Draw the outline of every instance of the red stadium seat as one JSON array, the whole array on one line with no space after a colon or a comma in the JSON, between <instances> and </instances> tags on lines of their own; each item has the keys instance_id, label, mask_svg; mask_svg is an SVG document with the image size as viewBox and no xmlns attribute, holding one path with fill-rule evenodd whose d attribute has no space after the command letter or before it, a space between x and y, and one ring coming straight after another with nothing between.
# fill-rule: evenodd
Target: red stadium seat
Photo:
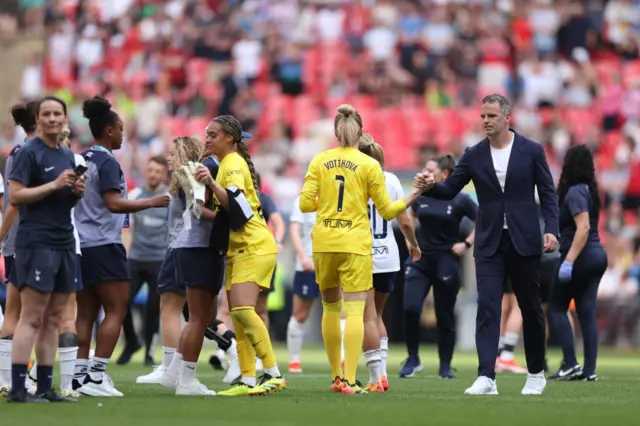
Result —
<instances>
[{"instance_id":1,"label":"red stadium seat","mask_svg":"<svg viewBox=\"0 0 640 426\"><path fill-rule=\"evenodd\" d=\"M210 121L210 118L204 117L191 117L187 123L187 135L202 140L204 140L205 130L208 125Z\"/></svg>"},{"instance_id":2,"label":"red stadium seat","mask_svg":"<svg viewBox=\"0 0 640 426\"><path fill-rule=\"evenodd\" d=\"M187 63L186 68L186 72L188 85L193 86L197 86L208 80L208 71L210 67L211 63L209 60L200 58L191 58Z\"/></svg>"},{"instance_id":3,"label":"red stadium seat","mask_svg":"<svg viewBox=\"0 0 640 426\"><path fill-rule=\"evenodd\" d=\"M595 70L598 81L605 83L611 83L613 80L613 76L621 73L621 64L618 58L614 59L615 60L607 59L593 62L593 66Z\"/></svg>"},{"instance_id":4,"label":"red stadium seat","mask_svg":"<svg viewBox=\"0 0 640 426\"><path fill-rule=\"evenodd\" d=\"M418 147L422 145L427 141L431 139L435 126L431 121L431 118L428 112L425 108L404 108L405 121L409 132L408 139L411 146Z\"/></svg>"},{"instance_id":5,"label":"red stadium seat","mask_svg":"<svg viewBox=\"0 0 640 426\"><path fill-rule=\"evenodd\" d=\"M623 73L623 80L626 87L631 87L635 81L640 81L640 60L636 60L628 63L624 66Z\"/></svg>"},{"instance_id":6,"label":"red stadium seat","mask_svg":"<svg viewBox=\"0 0 640 426\"><path fill-rule=\"evenodd\" d=\"M168 134L172 137L185 136L187 133L187 124L185 119L178 117L174 117L166 116L161 122L162 130Z\"/></svg>"},{"instance_id":7,"label":"red stadium seat","mask_svg":"<svg viewBox=\"0 0 640 426\"><path fill-rule=\"evenodd\" d=\"M637 213L634 211L625 211L624 216L624 220L627 225L632 225L636 224L637 218Z\"/></svg>"}]
</instances>

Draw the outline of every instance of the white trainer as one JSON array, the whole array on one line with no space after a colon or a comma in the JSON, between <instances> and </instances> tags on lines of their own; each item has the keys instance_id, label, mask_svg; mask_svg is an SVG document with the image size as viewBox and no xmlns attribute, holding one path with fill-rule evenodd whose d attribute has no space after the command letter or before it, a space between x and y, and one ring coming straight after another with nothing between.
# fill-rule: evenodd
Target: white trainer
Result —
<instances>
[{"instance_id":1,"label":"white trainer","mask_svg":"<svg viewBox=\"0 0 640 426\"><path fill-rule=\"evenodd\" d=\"M0 386L0 396L7 396L10 390L10 386L7 384L3 384L1 385Z\"/></svg>"},{"instance_id":2,"label":"white trainer","mask_svg":"<svg viewBox=\"0 0 640 426\"><path fill-rule=\"evenodd\" d=\"M79 388L77 390L81 395L99 397L122 397L125 395L117 390L109 376L104 372L102 380L98 381L92 380L90 373L85 377L83 385Z\"/></svg>"},{"instance_id":3,"label":"white trainer","mask_svg":"<svg viewBox=\"0 0 640 426\"><path fill-rule=\"evenodd\" d=\"M35 395L37 391L37 384L28 374L25 380L25 388L28 394Z\"/></svg>"},{"instance_id":4,"label":"white trainer","mask_svg":"<svg viewBox=\"0 0 640 426\"><path fill-rule=\"evenodd\" d=\"M77 391L72 390L71 388L61 389L60 393L62 396L74 398L80 398L81 394Z\"/></svg>"},{"instance_id":5,"label":"white trainer","mask_svg":"<svg viewBox=\"0 0 640 426\"><path fill-rule=\"evenodd\" d=\"M528 374L526 383L521 392L522 395L541 395L546 387L546 379L544 375L544 371L536 374Z\"/></svg>"},{"instance_id":6,"label":"white trainer","mask_svg":"<svg viewBox=\"0 0 640 426\"><path fill-rule=\"evenodd\" d=\"M161 380L167 369L163 364L159 366L154 368L152 372L146 375L137 377L136 382L138 384L161 384Z\"/></svg>"},{"instance_id":7,"label":"white trainer","mask_svg":"<svg viewBox=\"0 0 640 426\"><path fill-rule=\"evenodd\" d=\"M227 384L231 383L242 375L239 365L238 357L231 356L228 365L228 369L226 374L222 382Z\"/></svg>"},{"instance_id":8,"label":"white trainer","mask_svg":"<svg viewBox=\"0 0 640 426\"><path fill-rule=\"evenodd\" d=\"M179 377L178 375L168 374L170 373L166 370L160 378L159 383L159 384L168 389L170 389L174 390L177 388Z\"/></svg>"},{"instance_id":9,"label":"white trainer","mask_svg":"<svg viewBox=\"0 0 640 426\"><path fill-rule=\"evenodd\" d=\"M179 384L176 388L175 394L179 396L215 396L217 392L210 390L198 380L194 378L185 384Z\"/></svg>"},{"instance_id":10,"label":"white trainer","mask_svg":"<svg viewBox=\"0 0 640 426\"><path fill-rule=\"evenodd\" d=\"M472 386L465 390L464 395L498 395L497 386L495 380L489 378L485 376L479 376L473 384Z\"/></svg>"}]
</instances>

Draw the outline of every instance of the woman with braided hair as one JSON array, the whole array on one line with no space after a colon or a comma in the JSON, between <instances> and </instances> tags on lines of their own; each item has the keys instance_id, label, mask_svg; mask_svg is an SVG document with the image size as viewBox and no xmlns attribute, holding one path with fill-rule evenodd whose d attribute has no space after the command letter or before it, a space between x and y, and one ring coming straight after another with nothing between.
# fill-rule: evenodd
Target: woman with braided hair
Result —
<instances>
[{"instance_id":1,"label":"woman with braided hair","mask_svg":"<svg viewBox=\"0 0 640 426\"><path fill-rule=\"evenodd\" d=\"M221 396L265 395L286 388L286 382L279 371L267 328L255 310L261 288L269 288L276 263L278 250L275 240L264 219L259 201L256 174L254 166L243 138L250 136L243 131L240 122L234 117L226 115L214 118L206 128L206 144L221 163L215 180L207 167L197 166L196 179L210 187L219 204L219 213L228 217L229 224L226 276L226 289L233 322L235 327L240 367L243 377L228 390L217 393ZM256 382L256 354L263 361L264 373L260 381Z\"/></svg>"}]
</instances>

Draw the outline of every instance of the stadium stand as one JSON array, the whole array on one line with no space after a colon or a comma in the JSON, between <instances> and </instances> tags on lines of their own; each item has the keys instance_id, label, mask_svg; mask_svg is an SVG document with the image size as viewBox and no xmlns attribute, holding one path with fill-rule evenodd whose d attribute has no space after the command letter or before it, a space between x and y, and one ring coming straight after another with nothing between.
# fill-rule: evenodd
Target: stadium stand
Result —
<instances>
[{"instance_id":1,"label":"stadium stand","mask_svg":"<svg viewBox=\"0 0 640 426\"><path fill-rule=\"evenodd\" d=\"M389 170L415 170L431 152L452 152L456 155L483 138L477 109L479 98L494 91L505 94L515 101L515 128L543 144L556 178L565 150L573 144L588 144L596 154L605 207L602 213L601 230L610 254L610 268L600 287L608 321L637 322L640 258L637 210L640 206L640 5L630 1L508 0L489 2L477 0L378 0L374 9L359 1L321 0L58 0L50 1L17 1L22 31L41 35L46 54L31 56L17 85L26 100L45 92L57 94L68 100L75 145L89 144L88 127L79 110L82 99L104 91L126 121L126 146L119 155L133 186L139 177L139 166L150 155L163 153L172 135L185 134L201 136L210 116L233 112L256 137L250 147L265 181L279 205L288 206L297 194L307 165L312 156L332 144L332 116L337 105L347 100L361 112L367 130L385 148ZM8 123L0 133L0 144L4 152L22 136ZM15 13L0 11L0 34L15 34ZM623 346L634 339L631 329L615 341Z\"/></svg>"}]
</instances>

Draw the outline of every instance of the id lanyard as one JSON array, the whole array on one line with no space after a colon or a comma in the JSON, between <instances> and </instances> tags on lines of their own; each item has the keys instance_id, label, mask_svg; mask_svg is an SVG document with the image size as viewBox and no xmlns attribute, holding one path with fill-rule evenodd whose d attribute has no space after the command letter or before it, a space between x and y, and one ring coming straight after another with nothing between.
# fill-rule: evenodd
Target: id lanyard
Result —
<instances>
[{"instance_id":1,"label":"id lanyard","mask_svg":"<svg viewBox=\"0 0 640 426\"><path fill-rule=\"evenodd\" d=\"M99 145L93 145L92 148L94 150L105 152L111 156L112 157L114 157L113 153L104 147Z\"/></svg>"},{"instance_id":2,"label":"id lanyard","mask_svg":"<svg viewBox=\"0 0 640 426\"><path fill-rule=\"evenodd\" d=\"M112 152L105 148L105 147L98 145L93 145L92 148L93 150L105 152L106 153L112 157L115 158ZM127 213L125 214L124 215L124 219L123 228L125 229L130 227L130 223L129 214Z\"/></svg>"}]
</instances>

